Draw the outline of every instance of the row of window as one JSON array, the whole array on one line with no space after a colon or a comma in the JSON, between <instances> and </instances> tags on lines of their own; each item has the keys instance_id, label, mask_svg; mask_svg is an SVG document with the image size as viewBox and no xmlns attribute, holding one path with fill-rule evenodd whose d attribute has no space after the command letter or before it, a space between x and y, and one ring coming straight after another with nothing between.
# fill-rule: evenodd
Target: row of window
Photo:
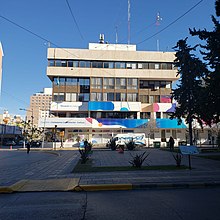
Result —
<instances>
[{"instance_id":1,"label":"row of window","mask_svg":"<svg viewBox=\"0 0 220 220\"><path fill-rule=\"evenodd\" d=\"M90 87L96 89L139 89L137 88L144 89L152 89L167 88L171 88L172 82L170 81L165 81L145 80L139 80L136 78L103 78L99 77L88 79L90 78L73 78L55 77L53 80L54 85L71 86L85 86L81 88L89 90Z\"/></svg>"},{"instance_id":2,"label":"row of window","mask_svg":"<svg viewBox=\"0 0 220 220\"><path fill-rule=\"evenodd\" d=\"M85 68L100 68L119 69L156 69L171 70L174 68L172 63L164 62L126 62L100 61L96 61L76 60L65 60L49 59L48 62L48 66L55 67L71 67L78 68L76 67Z\"/></svg>"},{"instance_id":3,"label":"row of window","mask_svg":"<svg viewBox=\"0 0 220 220\"><path fill-rule=\"evenodd\" d=\"M137 93L54 93L54 101L64 101L73 102L80 101L84 102L93 101L127 101L134 102L138 101L142 103L170 103L171 101L170 96L156 95L139 95L139 98Z\"/></svg>"}]
</instances>

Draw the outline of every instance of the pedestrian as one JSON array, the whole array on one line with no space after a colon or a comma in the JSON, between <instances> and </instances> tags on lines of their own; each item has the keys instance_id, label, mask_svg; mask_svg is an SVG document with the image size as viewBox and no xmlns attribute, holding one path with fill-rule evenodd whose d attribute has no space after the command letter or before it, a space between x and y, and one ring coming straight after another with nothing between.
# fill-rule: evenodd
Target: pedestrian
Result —
<instances>
[{"instance_id":1,"label":"pedestrian","mask_svg":"<svg viewBox=\"0 0 220 220\"><path fill-rule=\"evenodd\" d=\"M85 149L87 149L88 145L88 143L87 139L85 139L84 144Z\"/></svg>"},{"instance_id":2,"label":"pedestrian","mask_svg":"<svg viewBox=\"0 0 220 220\"><path fill-rule=\"evenodd\" d=\"M170 136L169 143L170 151L173 151L174 149L174 140L172 136Z\"/></svg>"},{"instance_id":3,"label":"pedestrian","mask_svg":"<svg viewBox=\"0 0 220 220\"><path fill-rule=\"evenodd\" d=\"M29 154L30 150L30 142L27 142L26 146L27 148L27 154Z\"/></svg>"}]
</instances>

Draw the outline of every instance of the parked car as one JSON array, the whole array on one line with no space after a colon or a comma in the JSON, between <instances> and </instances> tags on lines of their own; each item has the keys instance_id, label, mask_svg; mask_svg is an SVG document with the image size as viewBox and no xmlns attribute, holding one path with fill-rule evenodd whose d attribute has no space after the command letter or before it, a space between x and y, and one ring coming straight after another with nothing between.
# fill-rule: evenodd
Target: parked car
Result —
<instances>
[{"instance_id":1,"label":"parked car","mask_svg":"<svg viewBox=\"0 0 220 220\"><path fill-rule=\"evenodd\" d=\"M5 142L4 145L9 146L15 146L16 144L16 142L12 140L9 140Z\"/></svg>"}]
</instances>

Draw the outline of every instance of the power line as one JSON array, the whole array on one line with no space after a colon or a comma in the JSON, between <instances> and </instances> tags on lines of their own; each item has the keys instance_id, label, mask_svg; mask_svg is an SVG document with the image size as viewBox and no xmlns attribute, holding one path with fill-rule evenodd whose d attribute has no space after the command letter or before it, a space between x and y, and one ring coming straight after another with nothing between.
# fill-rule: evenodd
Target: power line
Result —
<instances>
[{"instance_id":1,"label":"power line","mask_svg":"<svg viewBox=\"0 0 220 220\"><path fill-rule=\"evenodd\" d=\"M143 40L136 44L138 45L152 38L162 32L167 29L183 17L191 11L196 7L202 2L204 1L202 0L201 0L193 6L183 14L176 19L165 27L159 31L147 38Z\"/></svg>"},{"instance_id":2,"label":"power line","mask_svg":"<svg viewBox=\"0 0 220 220\"><path fill-rule=\"evenodd\" d=\"M75 24L82 39L84 40L84 38L81 32L77 22L74 15L72 10L69 4L68 0L66 0L66 2L72 17Z\"/></svg>"},{"instance_id":3,"label":"power line","mask_svg":"<svg viewBox=\"0 0 220 220\"><path fill-rule=\"evenodd\" d=\"M78 58L79 58L78 56L69 52L69 51L62 48L58 45L55 43L54 43L51 41L43 37L38 34L37 34L30 30L22 26L11 20L0 14L0 18L1 18L16 26L25 31L44 41L45 43L45 41L48 42L56 47L61 49L74 56Z\"/></svg>"}]
</instances>

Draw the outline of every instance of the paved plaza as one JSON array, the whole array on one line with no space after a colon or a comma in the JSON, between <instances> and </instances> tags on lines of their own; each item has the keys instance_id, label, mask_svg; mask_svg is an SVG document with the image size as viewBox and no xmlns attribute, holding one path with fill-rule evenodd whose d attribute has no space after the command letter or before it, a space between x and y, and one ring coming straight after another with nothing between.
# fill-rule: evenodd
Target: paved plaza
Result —
<instances>
[{"instance_id":1,"label":"paved plaza","mask_svg":"<svg viewBox=\"0 0 220 220\"><path fill-rule=\"evenodd\" d=\"M14 191L24 191L28 189L27 191L67 191L72 189L76 186L106 185L110 186L127 184L129 187L133 185L140 186L161 186L164 184L168 186L180 185L220 185L220 161L207 159L195 156L191 156L192 170L187 169L174 171L170 170L165 171L157 170L146 170L128 171L106 172L78 173L71 173L80 158L77 148L63 150L41 149L31 150L30 154L26 153L25 149L14 149L16 150L4 149L0 149L0 185L3 189L4 187L13 188ZM142 153L145 151L150 154L144 163L150 165L175 165L175 161L171 152L153 148L138 149L134 151L125 151L123 154L104 148L102 149L94 149L91 156L94 167L105 166L132 166L129 162L134 155ZM188 156L183 156L182 164L188 167ZM37 190L36 185L42 186ZM29 188L25 188L26 184Z\"/></svg>"}]
</instances>

